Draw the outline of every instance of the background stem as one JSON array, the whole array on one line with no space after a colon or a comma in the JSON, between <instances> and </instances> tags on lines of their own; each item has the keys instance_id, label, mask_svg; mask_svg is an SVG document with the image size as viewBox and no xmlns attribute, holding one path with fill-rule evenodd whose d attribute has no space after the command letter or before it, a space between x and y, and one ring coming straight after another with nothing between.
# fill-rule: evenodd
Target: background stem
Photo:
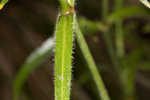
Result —
<instances>
[{"instance_id":1,"label":"background stem","mask_svg":"<svg viewBox=\"0 0 150 100\"><path fill-rule=\"evenodd\" d=\"M90 52L87 44L86 43L86 42L78 25L77 23L76 26L76 35L77 41L81 50L86 61L90 70L94 80L98 89L100 96L102 99L103 100L110 100L109 96L103 82L101 77L99 73L96 65Z\"/></svg>"}]
</instances>

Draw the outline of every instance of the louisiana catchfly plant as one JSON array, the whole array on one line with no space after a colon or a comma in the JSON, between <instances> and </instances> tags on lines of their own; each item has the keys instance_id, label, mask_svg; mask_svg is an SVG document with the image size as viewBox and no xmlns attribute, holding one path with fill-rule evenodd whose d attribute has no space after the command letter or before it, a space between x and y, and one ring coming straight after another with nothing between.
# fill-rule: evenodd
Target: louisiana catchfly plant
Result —
<instances>
[{"instance_id":1,"label":"louisiana catchfly plant","mask_svg":"<svg viewBox=\"0 0 150 100\"><path fill-rule=\"evenodd\" d=\"M123 100L135 100L135 88L134 84L135 72L134 65L127 59L123 58L126 57L124 36L123 22L126 17L130 17L138 14L143 15L149 16L149 12L143 8L138 6L134 6L123 8L123 0L115 0L115 4L114 11L109 15L109 8L108 4L109 4L108 0L103 0L102 6L102 16L101 20L96 22L88 20L89 19L79 17L78 20L76 16L75 5L75 0L59 0L60 7L57 19L55 30L55 34L53 38L50 38L45 42L29 56L21 68L14 82L14 92L13 90L14 100L19 100L20 93L24 83L27 79L30 73L34 71L42 63L43 63L46 58L52 54L53 48L55 52L54 65L54 100L70 100L71 88L72 72L72 56L74 40L76 39L83 58L85 61L97 88L92 91L98 91L96 99L101 100L111 100L104 83L100 73L99 72L99 67L94 60L94 58L91 53L85 38L84 37L84 33L93 33L93 29L102 33L111 63L103 66L107 66L105 67L112 65L114 68L114 72L117 73L118 82L120 86L122 93L121 93ZM112 39L112 33L111 28L115 23L115 39ZM0 3L0 8L1 10L8 1L6 0L2 0ZM148 0L139 0L148 7L150 7L150 4ZM91 27L91 32L88 31L83 28L83 24L87 25L89 30ZM89 76L85 71L84 76ZM83 80L86 85L87 80ZM101 65L102 61L98 64ZM82 24L77 21L81 22L82 19ZM78 81L77 83L81 85ZM128 56L132 59L132 57ZM129 77L130 74L130 79Z\"/></svg>"},{"instance_id":2,"label":"louisiana catchfly plant","mask_svg":"<svg viewBox=\"0 0 150 100\"><path fill-rule=\"evenodd\" d=\"M147 42L149 38L150 28L150 23L147 21L150 16L149 7L150 9L150 0L139 0L145 7L137 5L132 6L124 5L125 1L123 0L112 0L114 5L110 7L109 4L110 4L109 0L95 0L94 2L86 0L80 0L81 6L84 6L85 2L89 3L89 7L86 7L87 15L90 15L89 18L79 16L78 18L76 15L75 4L75 0L58 0L60 7L55 26L54 37L50 37L31 53L27 58L22 66L17 67L21 60L15 51L16 50L29 50L33 48L37 41L45 38L37 38L42 37L44 32L50 33L49 27L46 31L44 26L50 26L47 24L54 24L53 19L49 13L51 8L53 11L53 6L47 7L55 2L55 6L57 6L56 0L35 0L29 3L25 0L21 5L9 10L4 14L5 10L0 13L1 19L6 19L1 21L0 26L2 26L0 32L2 39L2 44L4 39L12 41L17 44L20 40L24 44L26 49L21 49L20 44L13 45L9 48L6 47L7 42L4 41L4 45L0 45L0 47L5 47L0 50L0 75L4 76L3 78L10 83L13 82L13 100L33 100L32 94L41 94L39 100L45 100L48 96L53 98L54 95L54 100L89 100L111 100L111 99L118 100L137 100L138 95L136 93L138 89L136 89L136 81L138 82L147 88L149 86L144 84L150 83L144 78L140 77L140 71L144 71L150 70L150 54L149 52L150 48ZM23 93L21 90L25 82L33 71L35 71L51 54L55 54L54 62L54 74L51 79L47 73L47 69L53 72L52 66L47 67L46 72L45 74L45 70L39 70L37 74L33 74L32 80L35 75L35 82L29 82L27 88ZM73 46L75 38L79 50L76 50L75 58L77 71L74 71L75 77L75 81L73 81L74 87L71 93L72 77ZM91 35L88 38L89 42L93 47L91 48L96 48L93 53L98 54L93 57L88 44L85 39L84 35ZM1 11L9 0L0 0L0 9ZM7 66L10 66L11 64L15 64L14 68L11 72L11 68L8 70ZM20 68L14 80L13 76L17 70L15 68ZM1 90L0 99L3 99L3 85ZM100 73L102 72L106 82L104 83ZM24 35L17 34L16 39L12 33L17 33L18 32ZM11 62L9 57L13 52L12 59L15 63ZM96 7L91 7L98 2L102 2ZM51 86L50 90L51 95L45 86ZM132 18L138 18L134 21L126 20ZM98 10L101 14L97 15L97 8L102 7ZM93 20L95 16L96 21L89 20L90 16ZM41 10L40 6L49 10ZM92 86L92 78L96 86ZM37 93L34 91L34 88L39 89ZM2 53L8 53L5 58ZM38 15L41 14L41 16L35 18L35 15ZM92 14L90 8L94 9ZM106 85L110 91L107 92ZM37 75L42 76L36 79ZM47 78L50 78L50 84L49 83ZM39 96L35 95L35 100ZM30 11L29 7L34 8ZM140 15L140 17L140 21L137 20ZM34 26L36 22L39 25ZM97 62L93 61L95 57ZM30 41L27 42L28 36ZM26 15L29 19L25 19ZM6 84L2 82L6 88ZM30 90L32 92L25 93ZM144 16L144 21L141 17ZM51 84L53 81L55 85ZM30 49L26 48L27 45ZM54 87L54 93L53 92L53 85ZM126 4L130 4L130 0L129 2ZM98 16L100 20L97 20ZM42 24L38 30L40 24ZM12 32L9 35L8 32ZM72 99L70 96L72 93ZM54 11L56 12L56 7ZM48 63L46 62L44 66ZM29 13L29 16L26 14ZM111 98L109 95L110 92Z\"/></svg>"}]
</instances>

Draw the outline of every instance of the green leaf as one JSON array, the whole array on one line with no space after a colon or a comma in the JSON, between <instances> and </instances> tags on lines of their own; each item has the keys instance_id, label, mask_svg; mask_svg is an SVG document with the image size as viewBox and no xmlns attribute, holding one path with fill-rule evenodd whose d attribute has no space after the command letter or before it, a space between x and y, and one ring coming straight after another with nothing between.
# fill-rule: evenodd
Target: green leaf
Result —
<instances>
[{"instance_id":1,"label":"green leaf","mask_svg":"<svg viewBox=\"0 0 150 100\"><path fill-rule=\"evenodd\" d=\"M8 1L9 0L2 0L0 3L0 10L3 8Z\"/></svg>"},{"instance_id":2,"label":"green leaf","mask_svg":"<svg viewBox=\"0 0 150 100\"><path fill-rule=\"evenodd\" d=\"M136 16L134 15L143 16L150 16L150 14L149 10L147 10L141 7L137 6L129 6L131 7L123 8L115 12L108 16L107 21L110 23L112 23L118 20L123 19L129 17Z\"/></svg>"},{"instance_id":3,"label":"green leaf","mask_svg":"<svg viewBox=\"0 0 150 100\"><path fill-rule=\"evenodd\" d=\"M36 69L37 69L38 66L52 53L52 49L54 46L54 42L52 38L50 38L42 44L42 46L35 50L27 59L25 63L21 68L17 76L15 81L14 82L14 100L18 100L19 95L21 91L21 89L23 86L23 85L28 77L32 72L33 71Z\"/></svg>"}]
</instances>

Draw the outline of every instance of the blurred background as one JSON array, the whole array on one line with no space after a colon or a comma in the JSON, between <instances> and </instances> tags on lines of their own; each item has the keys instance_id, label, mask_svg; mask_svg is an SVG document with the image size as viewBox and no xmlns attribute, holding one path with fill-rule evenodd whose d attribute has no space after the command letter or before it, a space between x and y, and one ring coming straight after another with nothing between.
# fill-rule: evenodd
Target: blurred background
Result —
<instances>
[{"instance_id":1,"label":"blurred background","mask_svg":"<svg viewBox=\"0 0 150 100\"><path fill-rule=\"evenodd\" d=\"M102 0L76 0L76 9L77 15L79 19L80 25L88 44L97 65L100 73L101 74L109 94L112 100L123 100L125 95L127 100L149 100L150 96L150 38L150 16L138 16L143 14L139 12L149 12L146 15L150 14L150 10L143 5L137 0L124 0L123 5L119 10L126 7L136 6L142 9L142 11L140 9L134 9L135 11L139 11L138 15L135 14L130 17L124 18L121 22L119 18L117 22L112 24L108 32L103 32L103 29L108 27L104 24L104 28L100 29L95 26L98 22L100 23L104 23L104 19L102 16L103 10L102 6L103 4ZM13 96L13 85L17 75L22 66L25 62L27 58L36 48L40 47L42 43L50 37L53 37L57 16L59 9L59 5L58 0L10 0L3 10L0 11L0 100L12 100ZM24 85L20 96L20 100L54 100L54 86L53 82L54 78L53 72L54 66L53 67L54 52L36 69L31 73ZM99 100L98 92L96 88L95 84L85 61L76 41L75 42L73 58L73 70L72 89L71 100ZM115 4L114 0L109 0L109 6L108 10L110 15L114 12ZM120 66L119 75L117 71L116 66ZM127 9L126 12L130 11L130 9ZM115 62L120 64L115 65ZM119 22L121 24L115 24ZM112 51L111 48L115 48ZM124 12L121 10L122 14ZM106 35L106 33L110 33ZM111 39L107 38L110 37Z\"/></svg>"}]
</instances>

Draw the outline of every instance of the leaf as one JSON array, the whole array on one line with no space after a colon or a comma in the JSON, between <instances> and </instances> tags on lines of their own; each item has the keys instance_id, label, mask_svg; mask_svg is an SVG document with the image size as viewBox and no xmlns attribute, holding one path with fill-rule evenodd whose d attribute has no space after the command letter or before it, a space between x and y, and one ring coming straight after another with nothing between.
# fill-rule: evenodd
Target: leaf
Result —
<instances>
[{"instance_id":1,"label":"leaf","mask_svg":"<svg viewBox=\"0 0 150 100\"><path fill-rule=\"evenodd\" d=\"M8 1L9 0L2 0L0 3L0 10L3 8Z\"/></svg>"},{"instance_id":2,"label":"leaf","mask_svg":"<svg viewBox=\"0 0 150 100\"><path fill-rule=\"evenodd\" d=\"M21 89L23 86L23 85L30 74L36 69L37 69L40 64L52 53L52 50L54 46L54 42L52 38L50 38L44 42L41 47L40 47L33 52L27 59L25 63L21 68L19 72L16 77L16 80L14 82L14 100L18 100L19 95L21 91Z\"/></svg>"},{"instance_id":3,"label":"leaf","mask_svg":"<svg viewBox=\"0 0 150 100\"><path fill-rule=\"evenodd\" d=\"M83 17L81 17L79 18L79 22L81 26L80 26L83 31L83 34L87 34L87 32L90 33L95 32L99 30L100 31L105 32L109 29L109 25L110 27L113 23L117 23L115 22L121 19L124 19L130 17L134 17L135 15L138 16L145 16L149 17L150 16L150 12L147 10L141 7L137 6L129 6L131 7L123 8L122 8L116 11L111 14L106 18L106 22L108 22L108 25L99 21L93 22L95 21L91 21Z\"/></svg>"},{"instance_id":4,"label":"leaf","mask_svg":"<svg viewBox=\"0 0 150 100\"><path fill-rule=\"evenodd\" d=\"M112 13L112 14L108 16L107 21L110 23L112 23L118 20L123 19L129 17L136 16L134 15L143 16L150 16L150 12L147 10L141 7L135 6L129 6L131 7L123 8L117 11Z\"/></svg>"}]
</instances>

